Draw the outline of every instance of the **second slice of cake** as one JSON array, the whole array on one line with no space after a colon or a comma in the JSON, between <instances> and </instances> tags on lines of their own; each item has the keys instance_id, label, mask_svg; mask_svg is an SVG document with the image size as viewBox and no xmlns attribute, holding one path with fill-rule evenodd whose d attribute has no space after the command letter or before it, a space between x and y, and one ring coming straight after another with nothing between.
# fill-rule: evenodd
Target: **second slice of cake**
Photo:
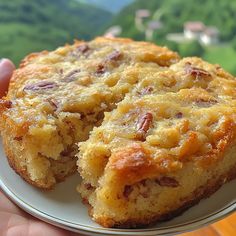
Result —
<instances>
[{"instance_id":1,"label":"second slice of cake","mask_svg":"<svg viewBox=\"0 0 236 236\"><path fill-rule=\"evenodd\" d=\"M235 123L236 119L236 81L234 77L226 73L218 66L214 66L197 58L185 58L166 69L149 72L144 70L140 72L142 78L135 87L114 110L106 114L101 126L93 129L89 139L85 142L80 144L80 150L78 164L83 181L79 190L85 202L89 204L90 213L94 220L106 227L140 227L158 221L169 219L195 204L201 199L210 195L215 191L225 182L236 176L236 145L235 141L236 127Z\"/></svg>"}]
</instances>

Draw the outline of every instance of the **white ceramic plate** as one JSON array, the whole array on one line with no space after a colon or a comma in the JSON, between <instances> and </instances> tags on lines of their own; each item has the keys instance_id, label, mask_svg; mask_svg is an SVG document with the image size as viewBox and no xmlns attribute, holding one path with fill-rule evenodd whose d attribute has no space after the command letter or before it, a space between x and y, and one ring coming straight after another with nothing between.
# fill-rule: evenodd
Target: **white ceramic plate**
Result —
<instances>
[{"instance_id":1,"label":"white ceramic plate","mask_svg":"<svg viewBox=\"0 0 236 236\"><path fill-rule=\"evenodd\" d=\"M79 175L75 175L69 178L64 182L58 185L53 191L43 192L31 186L22 180L9 166L0 143L0 186L7 195L20 207L29 213L42 220L62 228L88 235L133 235L137 236L152 235L172 235L195 229L220 219L233 212L236 208L236 180L232 181L224 186L208 199L201 201L197 206L193 207L180 216L170 221L157 224L149 228L133 230L121 229L110 229L104 228L93 222L87 214L87 208L82 204L80 196L76 191L76 187L80 181Z\"/></svg>"}]
</instances>

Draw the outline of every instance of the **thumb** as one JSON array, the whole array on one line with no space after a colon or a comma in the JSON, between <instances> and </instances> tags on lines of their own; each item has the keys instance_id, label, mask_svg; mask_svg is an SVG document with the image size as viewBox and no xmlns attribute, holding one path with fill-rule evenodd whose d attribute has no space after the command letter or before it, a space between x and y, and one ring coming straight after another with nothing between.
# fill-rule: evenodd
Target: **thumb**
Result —
<instances>
[{"instance_id":1,"label":"thumb","mask_svg":"<svg viewBox=\"0 0 236 236\"><path fill-rule=\"evenodd\" d=\"M7 59L1 59L0 62L0 98L5 95L8 89L10 79L12 75L13 71L15 68L14 64L9 60Z\"/></svg>"}]
</instances>

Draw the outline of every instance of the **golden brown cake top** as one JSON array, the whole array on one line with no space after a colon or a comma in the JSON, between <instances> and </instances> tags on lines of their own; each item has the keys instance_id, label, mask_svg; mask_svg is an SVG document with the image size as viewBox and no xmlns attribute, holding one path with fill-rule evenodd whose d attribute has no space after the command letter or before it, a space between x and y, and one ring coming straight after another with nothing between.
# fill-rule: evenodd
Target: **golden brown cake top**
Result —
<instances>
[{"instance_id":1,"label":"golden brown cake top","mask_svg":"<svg viewBox=\"0 0 236 236\"><path fill-rule=\"evenodd\" d=\"M99 177L105 173L107 179L113 178L127 184L132 184L146 178L151 178L169 173L179 169L187 162L191 161L200 167L206 168L216 161L221 159L225 149L230 146L235 138L236 130L236 79L217 65L212 65L198 58L186 58L162 70L149 72L144 70L139 72L142 79L117 107L111 113L106 113L105 118L101 126L93 130L89 140L80 145L82 151L80 155L83 161L91 157L92 149L98 149L98 145L106 150L107 160L104 166L106 172L101 171ZM85 150L90 149L89 153Z\"/></svg>"},{"instance_id":2,"label":"golden brown cake top","mask_svg":"<svg viewBox=\"0 0 236 236\"><path fill-rule=\"evenodd\" d=\"M36 54L31 54L22 61L20 68L16 70L12 78L8 94L4 102L2 101L0 105L0 110L2 111L1 122L2 129L8 127L12 127L11 133L17 139L21 139L25 135L29 136L31 140L37 146L40 139L46 138L51 139L50 145L55 146L55 139L53 142L53 136L57 135L57 150L54 150L54 154L45 148L47 144L42 144L38 148L38 152L52 158L57 159L60 152L69 145L87 138L89 131L92 127L100 122L103 116L103 111L108 111L114 108L116 102L122 100L125 94L130 91L133 86L140 79L137 70L144 68L157 69L168 66L180 59L177 54L163 47L158 47L153 44L144 42L137 42L127 39L118 39L98 38L89 42L76 41L74 45L67 45L52 52L43 52ZM64 127L68 127L66 131Z\"/></svg>"}]
</instances>

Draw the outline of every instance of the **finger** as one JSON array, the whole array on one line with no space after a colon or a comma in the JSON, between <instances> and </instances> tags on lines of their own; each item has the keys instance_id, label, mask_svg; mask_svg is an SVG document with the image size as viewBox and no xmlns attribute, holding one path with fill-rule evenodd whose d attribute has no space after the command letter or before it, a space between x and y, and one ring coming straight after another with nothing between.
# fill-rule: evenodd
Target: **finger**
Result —
<instances>
[{"instance_id":1,"label":"finger","mask_svg":"<svg viewBox=\"0 0 236 236\"><path fill-rule=\"evenodd\" d=\"M0 98L5 95L8 89L10 79L12 75L13 71L15 68L14 64L9 60L7 59L1 59L0 62Z\"/></svg>"},{"instance_id":2,"label":"finger","mask_svg":"<svg viewBox=\"0 0 236 236\"><path fill-rule=\"evenodd\" d=\"M83 236L80 234L78 234L67 231L48 224L39 220L17 208L0 190L0 232L4 232L3 235L16 236L50 236Z\"/></svg>"},{"instance_id":3,"label":"finger","mask_svg":"<svg viewBox=\"0 0 236 236\"><path fill-rule=\"evenodd\" d=\"M28 231L30 236L49 236L47 235L54 236L83 236L80 234L78 234L67 231L63 229L61 229L43 222L40 222L36 220L32 220L34 221L30 221L29 225L29 229ZM43 228L43 233L42 231Z\"/></svg>"},{"instance_id":4,"label":"finger","mask_svg":"<svg viewBox=\"0 0 236 236\"><path fill-rule=\"evenodd\" d=\"M8 199L0 189L0 213L2 212L6 212L14 214L21 214L21 210L13 203Z\"/></svg>"}]
</instances>

